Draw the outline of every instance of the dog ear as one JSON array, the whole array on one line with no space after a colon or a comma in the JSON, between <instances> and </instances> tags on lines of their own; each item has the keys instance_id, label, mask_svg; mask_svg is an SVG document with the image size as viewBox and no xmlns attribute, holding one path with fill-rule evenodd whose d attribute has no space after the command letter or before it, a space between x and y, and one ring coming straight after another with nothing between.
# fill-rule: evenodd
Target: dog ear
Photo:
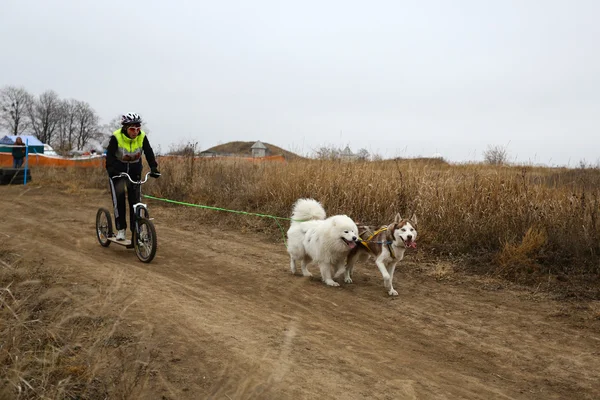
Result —
<instances>
[{"instance_id":1,"label":"dog ear","mask_svg":"<svg viewBox=\"0 0 600 400\"><path fill-rule=\"evenodd\" d=\"M395 217L394 222L396 224L400 223L402 221L402 217L401 217L400 213L397 213Z\"/></svg>"},{"instance_id":2,"label":"dog ear","mask_svg":"<svg viewBox=\"0 0 600 400\"><path fill-rule=\"evenodd\" d=\"M410 219L412 223L413 222L416 226L418 224L417 217L415 213L414 212Z\"/></svg>"}]
</instances>

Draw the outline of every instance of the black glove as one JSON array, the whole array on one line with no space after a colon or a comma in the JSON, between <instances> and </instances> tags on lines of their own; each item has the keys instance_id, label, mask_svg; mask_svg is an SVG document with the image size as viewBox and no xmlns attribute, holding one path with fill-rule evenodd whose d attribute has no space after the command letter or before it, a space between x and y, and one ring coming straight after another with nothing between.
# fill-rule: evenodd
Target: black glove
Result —
<instances>
[{"instance_id":1,"label":"black glove","mask_svg":"<svg viewBox=\"0 0 600 400\"><path fill-rule=\"evenodd\" d=\"M157 168L152 168L151 171L150 176L153 178L158 178L162 175L161 174Z\"/></svg>"}]
</instances>

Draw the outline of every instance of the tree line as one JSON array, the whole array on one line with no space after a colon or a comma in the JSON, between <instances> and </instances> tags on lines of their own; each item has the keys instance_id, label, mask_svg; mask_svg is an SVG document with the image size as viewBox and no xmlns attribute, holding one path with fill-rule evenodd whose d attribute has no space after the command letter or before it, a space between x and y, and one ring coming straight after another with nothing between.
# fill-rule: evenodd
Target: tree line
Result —
<instances>
[{"instance_id":1,"label":"tree line","mask_svg":"<svg viewBox=\"0 0 600 400\"><path fill-rule=\"evenodd\" d=\"M24 87L6 86L0 89L0 127L12 135L30 134L38 138L41 142L49 144L59 152L67 152L73 150L83 150L93 139L100 143L113 126L118 125L117 117L105 125L99 125L100 118L90 104L84 101L73 99L61 99L55 91L48 90L36 96L28 92Z\"/></svg>"}]
</instances>

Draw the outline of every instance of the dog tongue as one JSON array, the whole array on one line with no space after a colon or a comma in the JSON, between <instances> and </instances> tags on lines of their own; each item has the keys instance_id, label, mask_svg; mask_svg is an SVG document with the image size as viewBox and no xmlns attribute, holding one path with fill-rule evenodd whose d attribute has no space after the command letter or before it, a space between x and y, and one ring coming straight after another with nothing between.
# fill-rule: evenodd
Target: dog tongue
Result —
<instances>
[{"instance_id":1,"label":"dog tongue","mask_svg":"<svg viewBox=\"0 0 600 400\"><path fill-rule=\"evenodd\" d=\"M355 247L356 245L357 244L353 241L349 241L351 242L347 242L348 245L351 249Z\"/></svg>"},{"instance_id":2,"label":"dog tongue","mask_svg":"<svg viewBox=\"0 0 600 400\"><path fill-rule=\"evenodd\" d=\"M417 248L417 246L416 241L409 241L411 242L407 243L407 247L412 248Z\"/></svg>"}]
</instances>

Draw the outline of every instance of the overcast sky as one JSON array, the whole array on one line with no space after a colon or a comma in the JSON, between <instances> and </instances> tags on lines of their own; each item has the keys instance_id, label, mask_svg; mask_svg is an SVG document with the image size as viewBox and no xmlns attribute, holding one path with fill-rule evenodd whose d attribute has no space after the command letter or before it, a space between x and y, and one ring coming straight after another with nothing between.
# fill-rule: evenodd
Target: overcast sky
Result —
<instances>
[{"instance_id":1,"label":"overcast sky","mask_svg":"<svg viewBox=\"0 0 600 400\"><path fill-rule=\"evenodd\" d=\"M576 166L582 159L595 164L600 158L600 1L508 0L321 1L252 0L244 1L64 0L0 0L0 85L22 86L35 95L52 88L62 97L88 101L105 122L129 110L139 113L149 123L151 144L165 152L174 144L195 140L204 149L225 142L261 140L304 155L321 146L363 148L386 157L430 156L437 152L450 161L480 160L487 145L505 145L513 161Z\"/></svg>"}]
</instances>

